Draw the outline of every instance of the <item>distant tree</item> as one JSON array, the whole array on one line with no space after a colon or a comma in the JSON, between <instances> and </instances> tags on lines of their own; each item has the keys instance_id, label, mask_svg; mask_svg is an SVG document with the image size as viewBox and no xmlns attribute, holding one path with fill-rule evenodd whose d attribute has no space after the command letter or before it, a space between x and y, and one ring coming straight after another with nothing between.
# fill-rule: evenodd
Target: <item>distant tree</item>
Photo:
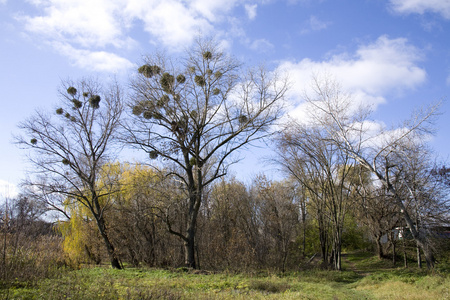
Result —
<instances>
[{"instance_id":1,"label":"distant tree","mask_svg":"<svg viewBox=\"0 0 450 300\"><path fill-rule=\"evenodd\" d=\"M439 178L434 175L435 164L432 151L424 141L410 138L408 142L405 142L403 147L397 158L398 162L394 168L397 169L396 178L403 190L404 195L403 198L408 199L406 206L414 221L415 227L418 232L424 232L427 238L428 246L435 251L436 250L430 238L434 235L433 228L449 223L448 217L449 205L448 191L446 187L441 185ZM417 256L418 266L421 267L422 258L419 243L417 243Z\"/></svg>"},{"instance_id":2,"label":"distant tree","mask_svg":"<svg viewBox=\"0 0 450 300\"><path fill-rule=\"evenodd\" d=\"M256 265L254 252L256 251L249 242L250 238L245 227L250 217L247 206L250 201L250 196L246 186L234 178L223 177L212 185L209 193L203 198L204 204L200 213L199 226L199 230L197 238L199 251L201 252L202 266L213 269L245 270Z\"/></svg>"},{"instance_id":3,"label":"distant tree","mask_svg":"<svg viewBox=\"0 0 450 300\"><path fill-rule=\"evenodd\" d=\"M167 232L165 220L169 219L169 223L174 224L173 219L178 216L168 215L168 211L178 199L177 191L174 187L176 183L170 180L166 180L148 166L138 164L134 165L128 164L113 164L108 167L116 170L120 177L120 192L115 194L111 210L107 217L109 222L113 228L112 232L114 240L120 248L122 256L126 258L128 262L136 266L141 263L151 267L158 266L176 265L175 260L168 257L179 247L172 246L173 242L180 242ZM174 222L181 223L181 219Z\"/></svg>"},{"instance_id":4,"label":"distant tree","mask_svg":"<svg viewBox=\"0 0 450 300\"><path fill-rule=\"evenodd\" d=\"M353 208L353 213L358 219L361 224L367 227L368 231L374 242L376 247L376 252L379 259L383 258L385 254L382 242L382 238L388 236L395 228L401 226L400 222L401 216L396 205L393 202L391 197L387 193L385 187L378 187L371 185L363 185L361 190L360 197Z\"/></svg>"},{"instance_id":5,"label":"distant tree","mask_svg":"<svg viewBox=\"0 0 450 300\"><path fill-rule=\"evenodd\" d=\"M375 130L370 126L375 124L369 119L370 111L367 107L354 105L350 95L343 92L338 84L330 78L316 78L313 84L314 94L306 97L306 101L310 106L311 119L329 133L329 141L333 143L353 159L362 167L370 171L386 189L408 227L414 239L424 253L428 267L433 269L435 261L432 250L428 242L426 232L422 230L417 230L411 212L407 209L406 204L409 199L404 198L402 192L393 183L396 179L396 172L401 169L403 164L399 157L404 157L412 140L423 142L432 131L431 123L438 110L439 105L432 106L426 110L416 112L410 121L405 122L403 126L389 131L384 129Z\"/></svg>"},{"instance_id":6,"label":"distant tree","mask_svg":"<svg viewBox=\"0 0 450 300\"><path fill-rule=\"evenodd\" d=\"M109 197L114 191L115 185L107 180L99 181L100 171L115 149L114 144L123 108L121 91L116 83L106 89L94 80L83 80L75 84L67 82L62 84L60 92L60 106L51 114L39 111L18 126L25 134L16 138L17 144L21 147L30 150L29 158L33 167L32 175L26 183L32 190L37 191L42 195L50 196L54 194L62 195L66 201L73 201L86 207L94 219L104 242L111 260L112 267L120 269L121 267L113 245L109 237L107 225L105 221L105 214L109 205Z\"/></svg>"},{"instance_id":7,"label":"distant tree","mask_svg":"<svg viewBox=\"0 0 450 300\"><path fill-rule=\"evenodd\" d=\"M2 289L7 289L21 282L31 282L49 276L64 261L60 245L61 241L60 237L55 234L53 224L45 220L43 216L46 210L39 201L22 193L14 198L6 198L4 202L0 205L0 275L2 283Z\"/></svg>"},{"instance_id":8,"label":"distant tree","mask_svg":"<svg viewBox=\"0 0 450 300\"><path fill-rule=\"evenodd\" d=\"M334 269L341 270L341 261L342 239L346 215L351 202L350 196L358 183L353 179L355 162L346 152L341 152L337 146L329 141L330 137L328 132L317 126L308 126L292 121L278 138L279 161L287 173L298 181L308 192L310 201L316 212L323 259L326 265L328 258L328 245L332 246L330 261Z\"/></svg>"},{"instance_id":9,"label":"distant tree","mask_svg":"<svg viewBox=\"0 0 450 300\"><path fill-rule=\"evenodd\" d=\"M253 191L253 197L258 197L261 204L261 215L262 229L270 239L272 247L271 252L274 258L275 265L284 273L287 268L290 251L298 232L300 222L300 209L299 205L296 201L295 189L289 182L273 182L267 179L263 176L259 176L254 180Z\"/></svg>"},{"instance_id":10,"label":"distant tree","mask_svg":"<svg viewBox=\"0 0 450 300\"><path fill-rule=\"evenodd\" d=\"M180 60L169 59L161 55L149 56L138 70L139 74L134 79L131 86L134 92L130 104L133 119L127 126L126 142L148 153L151 159L159 158L174 166L170 175L175 177L182 185L187 200L185 231L181 232L172 227L169 231L184 240L185 262L186 266L196 268L195 251L195 239L197 219L202 202L202 196L205 188L217 179L225 175L230 164L236 161L234 153L253 142L269 135L270 128L281 114L281 101L288 87L286 79L281 79L262 68L245 73L240 64L220 50L215 41L209 40L199 40L195 46L187 51Z\"/></svg>"}]
</instances>

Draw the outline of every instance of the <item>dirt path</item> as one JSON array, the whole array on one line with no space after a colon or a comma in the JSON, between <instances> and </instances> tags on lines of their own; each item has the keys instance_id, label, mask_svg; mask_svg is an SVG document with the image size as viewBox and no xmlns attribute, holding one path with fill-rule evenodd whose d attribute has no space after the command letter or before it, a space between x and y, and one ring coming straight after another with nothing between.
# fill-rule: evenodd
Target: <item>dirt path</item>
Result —
<instances>
[{"instance_id":1,"label":"dirt path","mask_svg":"<svg viewBox=\"0 0 450 300\"><path fill-rule=\"evenodd\" d=\"M357 268L355 263L348 260L348 255L343 253L341 257L343 261L345 261L348 266L348 268L357 274L363 277L365 277L371 274L371 272L364 271L360 270Z\"/></svg>"}]
</instances>

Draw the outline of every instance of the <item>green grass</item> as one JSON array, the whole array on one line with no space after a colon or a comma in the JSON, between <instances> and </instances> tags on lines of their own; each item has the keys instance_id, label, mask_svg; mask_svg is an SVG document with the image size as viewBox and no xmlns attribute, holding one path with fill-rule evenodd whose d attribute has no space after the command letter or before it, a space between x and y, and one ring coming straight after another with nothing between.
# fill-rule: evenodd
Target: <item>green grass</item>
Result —
<instances>
[{"instance_id":1,"label":"green grass","mask_svg":"<svg viewBox=\"0 0 450 300\"><path fill-rule=\"evenodd\" d=\"M344 263L344 271L339 272L314 269L286 274L230 274L226 273L210 274L199 274L182 270L135 269L117 270L106 268L87 268L75 271L64 271L54 278L42 280L31 286L20 284L14 285L8 289L0 289L0 299L422 299L450 299L450 277L445 273L430 274L426 271L414 269L392 268L390 261L380 261L370 255L360 253L346 256Z\"/></svg>"}]
</instances>

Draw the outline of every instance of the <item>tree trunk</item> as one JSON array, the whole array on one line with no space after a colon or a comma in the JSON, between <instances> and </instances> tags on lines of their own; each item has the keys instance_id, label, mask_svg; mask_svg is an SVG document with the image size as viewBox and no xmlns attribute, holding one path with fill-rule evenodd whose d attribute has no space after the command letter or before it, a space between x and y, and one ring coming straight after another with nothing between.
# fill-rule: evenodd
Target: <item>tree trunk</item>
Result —
<instances>
[{"instance_id":1,"label":"tree trunk","mask_svg":"<svg viewBox=\"0 0 450 300\"><path fill-rule=\"evenodd\" d=\"M111 263L112 268L118 269L122 269L122 267L116 255L115 249L109 238L107 234L105 222L101 216L96 216L97 224L101 235L105 243L109 257L110 257Z\"/></svg>"},{"instance_id":2,"label":"tree trunk","mask_svg":"<svg viewBox=\"0 0 450 300\"><path fill-rule=\"evenodd\" d=\"M304 198L306 198L302 196L301 205L301 214L303 230L302 245L302 257L305 257L306 249L306 204Z\"/></svg>"},{"instance_id":3,"label":"tree trunk","mask_svg":"<svg viewBox=\"0 0 450 300\"><path fill-rule=\"evenodd\" d=\"M188 228L187 233L186 239L184 244L185 258L185 265L186 267L195 269L196 267L195 252L195 232L194 228Z\"/></svg>"},{"instance_id":4,"label":"tree trunk","mask_svg":"<svg viewBox=\"0 0 450 300\"><path fill-rule=\"evenodd\" d=\"M407 260L406 242L405 237L403 237L403 250L404 262L404 266L406 269L408 265Z\"/></svg>"},{"instance_id":5,"label":"tree trunk","mask_svg":"<svg viewBox=\"0 0 450 300\"><path fill-rule=\"evenodd\" d=\"M422 266L422 260L420 248L416 243L417 247L416 246L417 254L417 260L418 266L421 270Z\"/></svg>"},{"instance_id":6,"label":"tree trunk","mask_svg":"<svg viewBox=\"0 0 450 300\"><path fill-rule=\"evenodd\" d=\"M396 244L394 240L392 240L392 262L395 267L396 263L396 255L397 257L396 253L397 255L396 250Z\"/></svg>"},{"instance_id":7,"label":"tree trunk","mask_svg":"<svg viewBox=\"0 0 450 300\"><path fill-rule=\"evenodd\" d=\"M340 271L341 271L342 267L341 262L341 240L340 233L338 237L337 238L336 236L337 240L335 243L335 247L334 245L335 250L333 251L334 255L334 269Z\"/></svg>"},{"instance_id":8,"label":"tree trunk","mask_svg":"<svg viewBox=\"0 0 450 300\"><path fill-rule=\"evenodd\" d=\"M200 205L201 201L201 191L196 189L195 192L191 193L189 207L189 211L188 220L185 239L184 238L185 261L185 266L189 268L197 268L195 256L195 239L197 218Z\"/></svg>"},{"instance_id":9,"label":"tree trunk","mask_svg":"<svg viewBox=\"0 0 450 300\"><path fill-rule=\"evenodd\" d=\"M383 250L381 242L381 235L376 235L375 238L375 240L377 248L377 255L380 260L383 258Z\"/></svg>"}]
</instances>

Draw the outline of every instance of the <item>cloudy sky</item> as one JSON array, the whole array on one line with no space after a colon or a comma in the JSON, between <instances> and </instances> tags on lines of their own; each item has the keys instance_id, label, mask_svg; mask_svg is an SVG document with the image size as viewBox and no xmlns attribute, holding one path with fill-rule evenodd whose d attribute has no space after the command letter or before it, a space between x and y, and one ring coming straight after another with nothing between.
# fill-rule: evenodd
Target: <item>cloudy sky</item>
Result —
<instances>
[{"instance_id":1,"label":"cloudy sky","mask_svg":"<svg viewBox=\"0 0 450 300\"><path fill-rule=\"evenodd\" d=\"M390 124L408 117L413 108L449 98L450 93L450 0L264 0L258 1L216 0L0 0L0 90L1 94L0 125L0 193L13 193L14 187L2 188L6 183L19 184L27 167L23 152L11 143L13 134L18 133L17 124L38 108L51 109L57 100L56 91L60 81L68 78L77 79L86 75L107 78L115 76L124 83L145 55L157 50L164 50L175 55L190 45L195 37L200 34L216 37L230 53L246 64L253 65L263 62L271 69L281 68L289 71L293 85L290 95L293 109L301 103L299 96L310 80L312 73L329 72L349 91L362 101L374 104L376 121ZM443 159L449 159L450 104L445 103L432 146Z\"/></svg>"}]
</instances>

